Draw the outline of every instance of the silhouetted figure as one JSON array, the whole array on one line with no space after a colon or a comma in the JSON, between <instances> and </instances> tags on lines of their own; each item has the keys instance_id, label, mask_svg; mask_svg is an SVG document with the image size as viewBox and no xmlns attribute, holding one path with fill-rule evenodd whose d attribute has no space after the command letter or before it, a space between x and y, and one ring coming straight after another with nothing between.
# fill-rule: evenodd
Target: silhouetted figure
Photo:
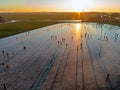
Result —
<instances>
[{"instance_id":1,"label":"silhouetted figure","mask_svg":"<svg viewBox=\"0 0 120 90\"><path fill-rule=\"evenodd\" d=\"M4 82L3 86L4 90L7 90L6 84Z\"/></svg>"},{"instance_id":2,"label":"silhouetted figure","mask_svg":"<svg viewBox=\"0 0 120 90\"><path fill-rule=\"evenodd\" d=\"M110 77L109 73L107 73L106 80L107 82L109 79L109 75Z\"/></svg>"},{"instance_id":3,"label":"silhouetted figure","mask_svg":"<svg viewBox=\"0 0 120 90\"><path fill-rule=\"evenodd\" d=\"M106 37L104 34L104 39L105 41Z\"/></svg>"},{"instance_id":4,"label":"silhouetted figure","mask_svg":"<svg viewBox=\"0 0 120 90\"><path fill-rule=\"evenodd\" d=\"M84 35L81 35L81 40L83 36Z\"/></svg>"},{"instance_id":5,"label":"silhouetted figure","mask_svg":"<svg viewBox=\"0 0 120 90\"><path fill-rule=\"evenodd\" d=\"M71 38L71 41L73 41L73 35Z\"/></svg>"},{"instance_id":6,"label":"silhouetted figure","mask_svg":"<svg viewBox=\"0 0 120 90\"><path fill-rule=\"evenodd\" d=\"M85 33L85 40L87 36L87 33Z\"/></svg>"},{"instance_id":7,"label":"silhouetted figure","mask_svg":"<svg viewBox=\"0 0 120 90\"><path fill-rule=\"evenodd\" d=\"M0 64L3 66L6 64L2 63Z\"/></svg>"},{"instance_id":8,"label":"silhouetted figure","mask_svg":"<svg viewBox=\"0 0 120 90\"><path fill-rule=\"evenodd\" d=\"M61 41L58 41L58 45L60 42Z\"/></svg>"},{"instance_id":9,"label":"silhouetted figure","mask_svg":"<svg viewBox=\"0 0 120 90\"><path fill-rule=\"evenodd\" d=\"M2 50L3 56L5 54L4 50Z\"/></svg>"},{"instance_id":10,"label":"silhouetted figure","mask_svg":"<svg viewBox=\"0 0 120 90\"><path fill-rule=\"evenodd\" d=\"M67 42L66 45L66 49L68 45L68 44Z\"/></svg>"},{"instance_id":11,"label":"silhouetted figure","mask_svg":"<svg viewBox=\"0 0 120 90\"><path fill-rule=\"evenodd\" d=\"M24 46L23 49L26 50L26 46Z\"/></svg>"},{"instance_id":12,"label":"silhouetted figure","mask_svg":"<svg viewBox=\"0 0 120 90\"><path fill-rule=\"evenodd\" d=\"M117 37L115 37L115 41L117 41Z\"/></svg>"},{"instance_id":13,"label":"silhouetted figure","mask_svg":"<svg viewBox=\"0 0 120 90\"><path fill-rule=\"evenodd\" d=\"M118 36L118 34L116 32L115 35L116 39Z\"/></svg>"},{"instance_id":14,"label":"silhouetted figure","mask_svg":"<svg viewBox=\"0 0 120 90\"><path fill-rule=\"evenodd\" d=\"M50 62L52 68L53 65L53 60L52 58Z\"/></svg>"},{"instance_id":15,"label":"silhouetted figure","mask_svg":"<svg viewBox=\"0 0 120 90\"><path fill-rule=\"evenodd\" d=\"M51 36L51 39L54 39L54 36Z\"/></svg>"},{"instance_id":16,"label":"silhouetted figure","mask_svg":"<svg viewBox=\"0 0 120 90\"><path fill-rule=\"evenodd\" d=\"M6 64L6 69L9 70L10 68L8 64Z\"/></svg>"},{"instance_id":17,"label":"silhouetted figure","mask_svg":"<svg viewBox=\"0 0 120 90\"><path fill-rule=\"evenodd\" d=\"M107 42L109 40L107 36L106 37Z\"/></svg>"},{"instance_id":18,"label":"silhouetted figure","mask_svg":"<svg viewBox=\"0 0 120 90\"><path fill-rule=\"evenodd\" d=\"M82 41L81 44L80 43L81 46L81 50L83 45L82 43Z\"/></svg>"},{"instance_id":19,"label":"silhouetted figure","mask_svg":"<svg viewBox=\"0 0 120 90\"><path fill-rule=\"evenodd\" d=\"M9 53L5 54L7 55L7 58L9 58Z\"/></svg>"},{"instance_id":20,"label":"silhouetted figure","mask_svg":"<svg viewBox=\"0 0 120 90\"><path fill-rule=\"evenodd\" d=\"M115 33L115 41L117 41L118 35L119 34Z\"/></svg>"}]
</instances>

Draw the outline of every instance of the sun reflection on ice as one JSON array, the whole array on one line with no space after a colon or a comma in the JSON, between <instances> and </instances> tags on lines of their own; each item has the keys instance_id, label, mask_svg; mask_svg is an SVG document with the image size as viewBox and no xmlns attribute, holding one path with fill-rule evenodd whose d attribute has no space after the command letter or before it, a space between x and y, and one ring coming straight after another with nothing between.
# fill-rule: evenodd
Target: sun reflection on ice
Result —
<instances>
[{"instance_id":1,"label":"sun reflection on ice","mask_svg":"<svg viewBox=\"0 0 120 90\"><path fill-rule=\"evenodd\" d=\"M75 26L76 33L79 38L81 31L81 24L79 23L78 22Z\"/></svg>"},{"instance_id":2,"label":"sun reflection on ice","mask_svg":"<svg viewBox=\"0 0 120 90\"><path fill-rule=\"evenodd\" d=\"M76 30L80 30L81 26L81 24L77 23L76 26Z\"/></svg>"}]
</instances>

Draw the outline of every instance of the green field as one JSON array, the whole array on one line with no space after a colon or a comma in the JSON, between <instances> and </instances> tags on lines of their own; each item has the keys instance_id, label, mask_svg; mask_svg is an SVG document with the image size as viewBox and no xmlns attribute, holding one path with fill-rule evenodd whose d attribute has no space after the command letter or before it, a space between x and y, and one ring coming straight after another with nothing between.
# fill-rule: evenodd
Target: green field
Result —
<instances>
[{"instance_id":1,"label":"green field","mask_svg":"<svg viewBox=\"0 0 120 90\"><path fill-rule=\"evenodd\" d=\"M21 20L21 22L10 23L6 24L2 23L4 24L0 24L0 38L6 37L12 35L23 32L31 30L42 27L53 24L57 23L58 20L72 20L76 19L77 13L1 13L0 16L4 17L6 22L12 20Z\"/></svg>"},{"instance_id":2,"label":"green field","mask_svg":"<svg viewBox=\"0 0 120 90\"><path fill-rule=\"evenodd\" d=\"M86 12L82 13L71 12L67 13L69 12L62 12L54 13L56 12L52 13L53 12L49 13L0 13L0 16L4 17L6 22L10 21L11 20L22 20L19 22L9 23L5 24L7 23L0 24L0 38L6 37L12 35L23 32L31 30L42 27L53 24L58 23L59 20L81 20L87 22L91 22L104 23L116 25L120 26L120 20L115 19L115 17L120 18L120 14L118 13L96 13L88 12L90 13ZM103 19L99 19L100 16L104 16L105 15L110 17L104 17Z\"/></svg>"},{"instance_id":3,"label":"green field","mask_svg":"<svg viewBox=\"0 0 120 90\"><path fill-rule=\"evenodd\" d=\"M23 32L31 30L42 27L56 23L54 22L16 22L16 23L2 24L0 26L0 38L1 38L12 35Z\"/></svg>"}]
</instances>

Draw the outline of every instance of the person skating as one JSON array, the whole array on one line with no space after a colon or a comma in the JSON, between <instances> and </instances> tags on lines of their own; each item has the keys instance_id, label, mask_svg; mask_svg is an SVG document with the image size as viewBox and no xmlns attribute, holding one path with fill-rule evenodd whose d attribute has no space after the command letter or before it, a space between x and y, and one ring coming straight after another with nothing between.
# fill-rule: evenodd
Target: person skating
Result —
<instances>
[{"instance_id":1,"label":"person skating","mask_svg":"<svg viewBox=\"0 0 120 90\"><path fill-rule=\"evenodd\" d=\"M81 50L83 45L82 43L82 41L80 45L81 46Z\"/></svg>"},{"instance_id":2,"label":"person skating","mask_svg":"<svg viewBox=\"0 0 120 90\"><path fill-rule=\"evenodd\" d=\"M24 46L23 49L26 50L26 46Z\"/></svg>"},{"instance_id":3,"label":"person skating","mask_svg":"<svg viewBox=\"0 0 120 90\"><path fill-rule=\"evenodd\" d=\"M107 73L106 80L107 82L109 79L109 75L110 77L109 73Z\"/></svg>"},{"instance_id":4,"label":"person skating","mask_svg":"<svg viewBox=\"0 0 120 90\"><path fill-rule=\"evenodd\" d=\"M7 90L6 84L4 83L3 85L3 89L6 90Z\"/></svg>"}]
</instances>

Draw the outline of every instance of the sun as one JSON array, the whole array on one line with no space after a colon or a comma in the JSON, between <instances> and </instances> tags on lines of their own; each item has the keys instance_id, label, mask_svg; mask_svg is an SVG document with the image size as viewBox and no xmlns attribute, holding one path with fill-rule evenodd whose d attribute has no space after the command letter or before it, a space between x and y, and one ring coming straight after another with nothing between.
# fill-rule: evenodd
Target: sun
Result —
<instances>
[{"instance_id":1,"label":"sun","mask_svg":"<svg viewBox=\"0 0 120 90\"><path fill-rule=\"evenodd\" d=\"M73 2L72 0L71 6L73 10L73 11L77 12L81 12L87 8L88 8L88 6L86 0L74 0Z\"/></svg>"}]
</instances>

